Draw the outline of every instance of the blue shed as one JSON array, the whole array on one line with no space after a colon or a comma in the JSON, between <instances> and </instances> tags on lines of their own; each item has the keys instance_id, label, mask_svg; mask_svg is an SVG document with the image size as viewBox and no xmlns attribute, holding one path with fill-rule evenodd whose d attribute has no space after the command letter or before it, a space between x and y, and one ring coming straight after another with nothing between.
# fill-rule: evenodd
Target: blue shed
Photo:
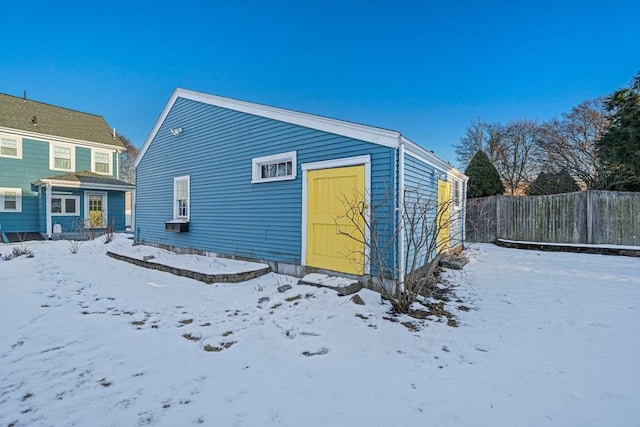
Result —
<instances>
[{"instance_id":1,"label":"blue shed","mask_svg":"<svg viewBox=\"0 0 640 427\"><path fill-rule=\"evenodd\" d=\"M177 88L171 96L141 149L136 161L135 237L137 242L155 245L179 251L194 251L266 262L276 271L300 276L309 272L337 272L360 277L384 272L385 277L397 278L433 257L437 251L453 251L462 247L466 176L432 153L395 131ZM438 246L414 244L428 235Z\"/></svg>"}]
</instances>

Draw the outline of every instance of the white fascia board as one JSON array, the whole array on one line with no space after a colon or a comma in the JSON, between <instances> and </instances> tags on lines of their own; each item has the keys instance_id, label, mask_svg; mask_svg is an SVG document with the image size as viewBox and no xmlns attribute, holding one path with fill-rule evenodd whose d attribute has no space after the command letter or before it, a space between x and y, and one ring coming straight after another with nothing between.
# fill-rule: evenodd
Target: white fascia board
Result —
<instances>
[{"instance_id":1,"label":"white fascia board","mask_svg":"<svg viewBox=\"0 0 640 427\"><path fill-rule=\"evenodd\" d=\"M134 164L134 168L137 168L140 162L144 156L151 142L155 137L159 129L179 96L180 88L176 88L169 99L155 123L142 146L139 151Z\"/></svg>"},{"instance_id":2,"label":"white fascia board","mask_svg":"<svg viewBox=\"0 0 640 427\"><path fill-rule=\"evenodd\" d=\"M122 185L101 184L97 184L77 182L64 181L60 180L42 179L35 182L34 185L44 186L49 185L53 187L74 188L82 189L99 190L112 190L119 191L134 190L135 186L130 184Z\"/></svg>"},{"instance_id":3,"label":"white fascia board","mask_svg":"<svg viewBox=\"0 0 640 427\"><path fill-rule=\"evenodd\" d=\"M46 142L57 142L71 144L92 148L98 148L111 151L118 152L126 151L126 148L101 143L58 136L21 130L17 129L2 127L0 125L0 132L28 138Z\"/></svg>"},{"instance_id":4,"label":"white fascia board","mask_svg":"<svg viewBox=\"0 0 640 427\"><path fill-rule=\"evenodd\" d=\"M432 152L418 145L402 135L402 140L405 145L405 153L411 156L445 172L465 181L469 178L450 164L437 156Z\"/></svg>"},{"instance_id":5,"label":"white fascia board","mask_svg":"<svg viewBox=\"0 0 640 427\"><path fill-rule=\"evenodd\" d=\"M401 135L399 132L321 116L259 104L222 97L214 95L177 88L173 93L144 143L135 162L136 168L177 99L182 98L210 105L267 118L343 136L392 148L398 148Z\"/></svg>"}]
</instances>

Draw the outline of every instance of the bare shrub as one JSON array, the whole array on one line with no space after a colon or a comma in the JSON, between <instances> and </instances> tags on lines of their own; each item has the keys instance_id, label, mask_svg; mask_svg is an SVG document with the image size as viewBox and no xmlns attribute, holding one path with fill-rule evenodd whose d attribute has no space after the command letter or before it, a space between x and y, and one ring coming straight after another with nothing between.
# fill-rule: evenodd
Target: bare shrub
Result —
<instances>
[{"instance_id":1,"label":"bare shrub","mask_svg":"<svg viewBox=\"0 0 640 427\"><path fill-rule=\"evenodd\" d=\"M68 245L69 251L73 254L77 254L82 244L82 241L75 239L69 241L69 247Z\"/></svg>"},{"instance_id":2,"label":"bare shrub","mask_svg":"<svg viewBox=\"0 0 640 427\"><path fill-rule=\"evenodd\" d=\"M402 206L397 211L396 221L377 214L390 204L388 195L379 205L368 207L364 195L356 194L342 199L346 213L340 220L347 219L348 226L341 230L338 224L338 232L359 242L365 249L362 255L375 271L375 281L383 297L390 302L394 311L401 313L409 313L412 304L420 298L431 298L441 291L437 285L440 259L448 253L448 242L453 241L462 242L462 235L451 235L451 223L463 220L463 210L454 209L454 200L450 198L438 201L421 186L405 189ZM401 269L396 269L392 260L396 251L401 253ZM390 231L387 224L395 224ZM454 231L463 227L453 227Z\"/></svg>"},{"instance_id":3,"label":"bare shrub","mask_svg":"<svg viewBox=\"0 0 640 427\"><path fill-rule=\"evenodd\" d=\"M108 225L106 231L102 236L102 240L104 244L107 244L111 242L115 239L116 235L114 221L112 220Z\"/></svg>"}]
</instances>

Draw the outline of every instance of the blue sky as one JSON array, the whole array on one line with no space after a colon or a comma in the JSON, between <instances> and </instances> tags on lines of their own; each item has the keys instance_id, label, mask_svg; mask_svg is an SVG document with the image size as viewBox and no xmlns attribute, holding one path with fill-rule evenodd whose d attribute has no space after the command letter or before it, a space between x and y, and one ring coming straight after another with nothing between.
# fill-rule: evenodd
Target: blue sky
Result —
<instances>
[{"instance_id":1,"label":"blue sky","mask_svg":"<svg viewBox=\"0 0 640 427\"><path fill-rule=\"evenodd\" d=\"M0 44L0 92L20 96L25 89L31 99L104 116L109 124L141 146L175 87L179 87L397 130L455 165L453 147L474 119L505 122L523 118L545 120L567 112L581 101L608 94L627 84L640 68L640 2L628 1L384 1L335 0L265 1L44 1L6 2L2 7L3 40Z\"/></svg>"}]
</instances>

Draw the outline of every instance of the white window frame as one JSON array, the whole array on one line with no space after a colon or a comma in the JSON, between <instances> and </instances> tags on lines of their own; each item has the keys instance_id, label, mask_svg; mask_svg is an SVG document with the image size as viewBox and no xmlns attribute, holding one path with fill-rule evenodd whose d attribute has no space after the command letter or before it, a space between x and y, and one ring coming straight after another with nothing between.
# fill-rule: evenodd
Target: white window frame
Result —
<instances>
[{"instance_id":1,"label":"white window frame","mask_svg":"<svg viewBox=\"0 0 640 427\"><path fill-rule=\"evenodd\" d=\"M80 197L78 196L62 195L53 193L51 197L52 200L50 208L50 214L53 216L80 216ZM76 212L66 212L66 199L74 199L76 206ZM53 199L61 199L61 211L63 212L57 213L52 211L53 203Z\"/></svg>"},{"instance_id":2,"label":"white window frame","mask_svg":"<svg viewBox=\"0 0 640 427\"><path fill-rule=\"evenodd\" d=\"M463 181L457 178L453 178L452 194L451 194L453 201L453 206L456 211L462 209L463 187ZM456 198L456 189L459 189L458 194Z\"/></svg>"},{"instance_id":3,"label":"white window frame","mask_svg":"<svg viewBox=\"0 0 640 427\"><path fill-rule=\"evenodd\" d=\"M292 151L283 153L255 158L252 159L252 179L251 183L259 183L279 181L290 180L296 179L297 171L297 151ZM291 175L278 176L274 177L263 178L261 173L262 167L272 164L286 163L288 162L292 162Z\"/></svg>"},{"instance_id":4,"label":"white window frame","mask_svg":"<svg viewBox=\"0 0 640 427\"><path fill-rule=\"evenodd\" d=\"M64 171L69 172L75 172L75 146L69 144L57 143L50 142L49 147L49 153L50 157L49 166L50 170ZM70 150L70 169L60 168L55 167L55 148L64 148Z\"/></svg>"},{"instance_id":5,"label":"white window frame","mask_svg":"<svg viewBox=\"0 0 640 427\"><path fill-rule=\"evenodd\" d=\"M12 188L2 187L0 190L0 212L11 213L22 213L22 188ZM16 209L5 209L5 193L15 193L16 201Z\"/></svg>"},{"instance_id":6,"label":"white window frame","mask_svg":"<svg viewBox=\"0 0 640 427\"><path fill-rule=\"evenodd\" d=\"M107 150L91 149L91 171L98 174L105 175L113 175L113 152ZM96 166L96 154L102 154L107 155L108 159L108 165L109 167L107 172L101 172L97 171Z\"/></svg>"},{"instance_id":7,"label":"white window frame","mask_svg":"<svg viewBox=\"0 0 640 427\"><path fill-rule=\"evenodd\" d=\"M15 159L22 159L23 156L22 151L22 146L23 142L21 137L13 135L5 134L0 134L0 157L10 158ZM16 142L16 151L17 151L16 155L2 154L2 140L8 140Z\"/></svg>"},{"instance_id":8,"label":"white window frame","mask_svg":"<svg viewBox=\"0 0 640 427\"><path fill-rule=\"evenodd\" d=\"M189 221L190 219L191 202L190 201L190 175L186 175L184 176L174 177L173 205L173 219L176 221ZM179 215L179 206L177 196L177 184L181 181L187 181L187 192L186 215Z\"/></svg>"}]
</instances>

